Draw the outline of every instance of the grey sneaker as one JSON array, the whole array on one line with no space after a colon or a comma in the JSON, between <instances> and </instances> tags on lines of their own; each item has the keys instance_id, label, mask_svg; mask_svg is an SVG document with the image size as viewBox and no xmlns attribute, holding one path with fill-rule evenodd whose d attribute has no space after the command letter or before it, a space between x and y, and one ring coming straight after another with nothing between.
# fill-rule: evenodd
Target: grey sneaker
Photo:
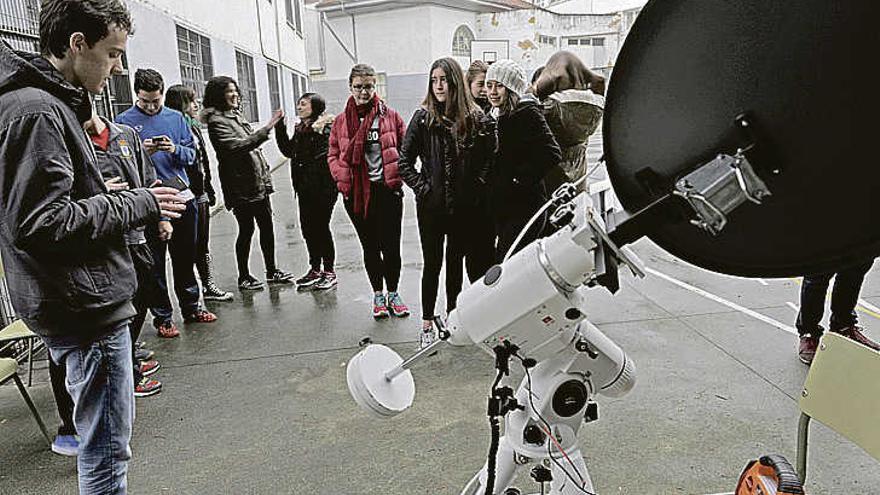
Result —
<instances>
[{"instance_id":1,"label":"grey sneaker","mask_svg":"<svg viewBox=\"0 0 880 495\"><path fill-rule=\"evenodd\" d=\"M239 288L243 290L264 290L264 284L252 276L249 275L239 279Z\"/></svg>"},{"instance_id":2,"label":"grey sneaker","mask_svg":"<svg viewBox=\"0 0 880 495\"><path fill-rule=\"evenodd\" d=\"M291 273L285 272L279 269L276 269L270 272L267 272L266 281L270 284L293 284L295 276Z\"/></svg>"},{"instance_id":3,"label":"grey sneaker","mask_svg":"<svg viewBox=\"0 0 880 495\"><path fill-rule=\"evenodd\" d=\"M328 290L336 288L338 283L336 274L334 272L324 271L322 273L321 280L317 282L313 287L317 290Z\"/></svg>"}]
</instances>

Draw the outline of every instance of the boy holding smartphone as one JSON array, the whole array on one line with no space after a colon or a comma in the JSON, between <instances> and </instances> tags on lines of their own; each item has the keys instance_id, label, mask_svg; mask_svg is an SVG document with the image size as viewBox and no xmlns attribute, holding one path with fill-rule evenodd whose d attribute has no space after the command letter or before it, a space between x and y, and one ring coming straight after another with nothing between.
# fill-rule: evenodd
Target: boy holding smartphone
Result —
<instances>
[{"instance_id":1,"label":"boy holding smartphone","mask_svg":"<svg viewBox=\"0 0 880 495\"><path fill-rule=\"evenodd\" d=\"M153 69L138 69L135 74L134 88L137 100L134 106L117 116L115 121L133 128L139 133L155 167L157 177L164 185L178 189L183 197L188 197L186 210L179 219L159 222L159 232L151 246L155 263L154 274L165 295L159 304L151 309L154 318L153 322L160 337L171 338L178 336L179 332L172 318L173 311L168 292L165 267L166 251L170 252L173 270L175 291L185 322L209 323L216 321L217 317L200 306L200 290L194 272L197 224L196 207L186 171L195 159L196 155L192 134L182 114L164 106L164 82L161 75Z\"/></svg>"}]
</instances>

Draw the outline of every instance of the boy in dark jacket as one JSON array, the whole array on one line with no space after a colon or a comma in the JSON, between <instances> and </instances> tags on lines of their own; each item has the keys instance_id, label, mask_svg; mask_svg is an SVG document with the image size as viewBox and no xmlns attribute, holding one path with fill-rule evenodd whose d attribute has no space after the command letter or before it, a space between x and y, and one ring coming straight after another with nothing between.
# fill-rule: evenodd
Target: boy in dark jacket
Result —
<instances>
[{"instance_id":1,"label":"boy in dark jacket","mask_svg":"<svg viewBox=\"0 0 880 495\"><path fill-rule=\"evenodd\" d=\"M40 26L42 55L18 53L0 42L0 242L13 308L29 327L44 339L52 360L66 367L67 374L79 379L65 384L74 402L76 430L82 435L78 460L79 487L82 493L125 494L133 412L131 344L127 323L136 314L131 302L137 280L123 236L124 232L157 221L160 215L178 217L183 203L172 188L159 187L107 193L92 146L81 125L93 114L88 93L101 93L111 75L120 73L132 19L120 0L47 0L42 3Z\"/></svg>"}]
</instances>

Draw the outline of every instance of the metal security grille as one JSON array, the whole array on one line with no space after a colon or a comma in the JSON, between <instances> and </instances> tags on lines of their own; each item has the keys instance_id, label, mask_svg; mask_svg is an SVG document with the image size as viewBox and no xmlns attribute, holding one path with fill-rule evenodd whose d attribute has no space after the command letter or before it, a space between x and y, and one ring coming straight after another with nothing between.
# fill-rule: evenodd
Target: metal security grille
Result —
<instances>
[{"instance_id":1,"label":"metal security grille","mask_svg":"<svg viewBox=\"0 0 880 495\"><path fill-rule=\"evenodd\" d=\"M39 51L39 35L38 24L39 4L38 0L0 0L0 38L8 43L13 49L22 51L33 52Z\"/></svg>"},{"instance_id":2,"label":"metal security grille","mask_svg":"<svg viewBox=\"0 0 880 495\"><path fill-rule=\"evenodd\" d=\"M0 39L6 42L15 50L30 52L39 52L39 39L38 22L39 4L37 0L0 0ZM0 261L0 329L15 320L15 314L11 304L9 293L2 267L2 261ZM3 349L5 353L9 349Z\"/></svg>"},{"instance_id":3,"label":"metal security grille","mask_svg":"<svg viewBox=\"0 0 880 495\"><path fill-rule=\"evenodd\" d=\"M251 122L256 122L259 118L253 57L236 50L236 60L239 89L241 93L241 109L244 116Z\"/></svg>"},{"instance_id":4,"label":"metal security grille","mask_svg":"<svg viewBox=\"0 0 880 495\"><path fill-rule=\"evenodd\" d=\"M124 53L122 57L123 71L121 74L113 76L104 92L94 98L95 107L98 114L110 120L111 120L119 113L131 107L133 103L132 92L131 92L127 57Z\"/></svg>"},{"instance_id":5,"label":"metal security grille","mask_svg":"<svg viewBox=\"0 0 880 495\"><path fill-rule=\"evenodd\" d=\"M210 39L178 25L177 30L178 51L182 83L194 89L198 98L202 98L207 80L214 76Z\"/></svg>"}]
</instances>

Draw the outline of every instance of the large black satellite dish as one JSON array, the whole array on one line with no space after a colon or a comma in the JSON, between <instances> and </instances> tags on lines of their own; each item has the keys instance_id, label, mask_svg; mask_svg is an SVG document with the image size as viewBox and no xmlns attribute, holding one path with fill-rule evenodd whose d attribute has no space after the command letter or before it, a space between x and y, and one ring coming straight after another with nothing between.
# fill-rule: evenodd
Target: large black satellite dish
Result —
<instances>
[{"instance_id":1,"label":"large black satellite dish","mask_svg":"<svg viewBox=\"0 0 880 495\"><path fill-rule=\"evenodd\" d=\"M745 154L772 194L759 205L747 203L730 213L727 226L714 237L689 223L687 207L667 208L661 221L644 222L644 233L669 252L689 262L714 271L742 276L791 276L824 272L880 253L880 163L873 147L880 143L880 80L872 79L880 47L880 3L873 0L796 0L652 0L645 6L623 46L609 83L603 128L605 152L610 179L623 206L630 213L644 208L669 192L676 180L721 153L732 154L750 140L734 125L737 115L747 114L754 130L753 148Z\"/></svg>"}]
</instances>

